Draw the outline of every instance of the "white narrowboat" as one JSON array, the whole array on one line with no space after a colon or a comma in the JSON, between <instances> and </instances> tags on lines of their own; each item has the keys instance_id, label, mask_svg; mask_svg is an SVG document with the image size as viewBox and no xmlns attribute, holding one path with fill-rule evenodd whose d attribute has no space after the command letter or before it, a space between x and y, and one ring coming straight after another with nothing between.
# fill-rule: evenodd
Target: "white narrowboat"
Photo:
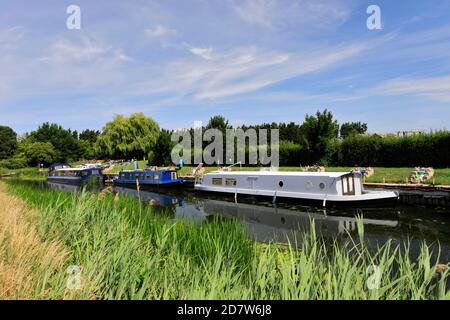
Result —
<instances>
[{"instance_id":1,"label":"white narrowboat","mask_svg":"<svg viewBox=\"0 0 450 320\"><path fill-rule=\"evenodd\" d=\"M368 191L364 189L362 174L357 172L344 173L342 172L288 172L262 171L258 172L244 171L219 171L206 174L196 180L194 187L196 191L233 194L234 196L243 195L261 197L271 197L274 201L286 199L303 200L318 202L325 207L329 203L336 204L355 205L362 206L379 204L384 205L396 201L399 196L397 192L377 191Z\"/></svg>"}]
</instances>

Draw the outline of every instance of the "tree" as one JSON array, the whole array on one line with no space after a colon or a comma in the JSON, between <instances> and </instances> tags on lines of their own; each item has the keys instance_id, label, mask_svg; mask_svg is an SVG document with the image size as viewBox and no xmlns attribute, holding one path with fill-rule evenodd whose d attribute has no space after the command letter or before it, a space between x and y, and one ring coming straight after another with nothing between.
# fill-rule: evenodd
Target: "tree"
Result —
<instances>
[{"instance_id":1,"label":"tree","mask_svg":"<svg viewBox=\"0 0 450 320\"><path fill-rule=\"evenodd\" d=\"M160 131L159 125L152 119L146 116L142 113L136 113L127 118L121 115L115 116L114 120L106 124L101 134L98 138L95 145L97 152L105 157L116 158L142 158L149 155L154 147Z\"/></svg>"},{"instance_id":2,"label":"tree","mask_svg":"<svg viewBox=\"0 0 450 320\"><path fill-rule=\"evenodd\" d=\"M0 126L0 159L5 159L10 157L13 155L17 148L17 135L10 127L4 126Z\"/></svg>"},{"instance_id":3,"label":"tree","mask_svg":"<svg viewBox=\"0 0 450 320\"><path fill-rule=\"evenodd\" d=\"M215 116L211 117L206 127L206 129L217 129L221 131L224 136L225 136L227 128L228 129L232 129L232 126L230 125L228 120L227 120L222 116Z\"/></svg>"},{"instance_id":4,"label":"tree","mask_svg":"<svg viewBox=\"0 0 450 320\"><path fill-rule=\"evenodd\" d=\"M149 158L149 165L153 164L159 166L168 165L172 163L171 157L171 153L172 149L175 144L171 139L171 132L163 129L160 133L155 145L154 150L154 156L151 164Z\"/></svg>"},{"instance_id":5,"label":"tree","mask_svg":"<svg viewBox=\"0 0 450 320\"><path fill-rule=\"evenodd\" d=\"M303 138L302 142L304 149L308 151L308 162L314 163L326 161L326 157L328 150L334 139L338 138L339 126L337 122L333 117L332 113L326 109L322 112L318 111L315 116L306 115L305 120L301 127L301 134Z\"/></svg>"},{"instance_id":6,"label":"tree","mask_svg":"<svg viewBox=\"0 0 450 320\"><path fill-rule=\"evenodd\" d=\"M51 143L41 142L35 142L28 145L25 154L28 164L33 165L43 164L46 165L53 163L55 159L56 154L57 154L54 148Z\"/></svg>"},{"instance_id":7,"label":"tree","mask_svg":"<svg viewBox=\"0 0 450 320\"><path fill-rule=\"evenodd\" d=\"M100 131L96 130L94 130L86 129L79 134L79 143L81 151L81 156L85 159L95 159L97 155L95 149L95 144L99 135L100 135Z\"/></svg>"},{"instance_id":8,"label":"tree","mask_svg":"<svg viewBox=\"0 0 450 320\"><path fill-rule=\"evenodd\" d=\"M363 134L367 132L367 125L366 123L356 122L349 122L342 124L340 130L340 136L344 139L352 135L361 134Z\"/></svg>"},{"instance_id":9,"label":"tree","mask_svg":"<svg viewBox=\"0 0 450 320\"><path fill-rule=\"evenodd\" d=\"M55 151L55 157L54 161L59 162L68 162L78 160L81 154L81 149L77 137L77 133L72 131L69 129L67 130L56 124L44 123L35 131L30 133L29 137L26 139L30 139L30 143L37 142L46 142L51 143Z\"/></svg>"},{"instance_id":10,"label":"tree","mask_svg":"<svg viewBox=\"0 0 450 320\"><path fill-rule=\"evenodd\" d=\"M87 141L93 144L95 144L96 141L99 135L100 135L100 131L96 130L94 130L86 129L79 134L79 140L82 140Z\"/></svg>"}]
</instances>

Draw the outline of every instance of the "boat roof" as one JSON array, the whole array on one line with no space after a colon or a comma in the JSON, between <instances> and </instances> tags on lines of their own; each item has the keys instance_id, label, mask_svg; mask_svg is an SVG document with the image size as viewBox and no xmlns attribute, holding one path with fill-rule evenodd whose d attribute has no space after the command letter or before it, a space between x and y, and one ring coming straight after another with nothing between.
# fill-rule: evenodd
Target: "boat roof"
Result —
<instances>
[{"instance_id":1,"label":"boat roof","mask_svg":"<svg viewBox=\"0 0 450 320\"><path fill-rule=\"evenodd\" d=\"M136 170L122 170L119 172L129 173L138 172L142 173L143 172L156 172L167 171L171 172L172 171L177 171L173 169L142 169L138 169Z\"/></svg>"},{"instance_id":2,"label":"boat roof","mask_svg":"<svg viewBox=\"0 0 450 320\"><path fill-rule=\"evenodd\" d=\"M80 171L96 169L101 169L99 168L87 168L75 167L72 167L68 168L62 168L54 170L56 171Z\"/></svg>"},{"instance_id":3,"label":"boat roof","mask_svg":"<svg viewBox=\"0 0 450 320\"><path fill-rule=\"evenodd\" d=\"M323 177L330 177L334 178L343 176L351 172L312 172L290 171L215 171L206 174L216 175L231 176L243 176L241 175L248 176L291 176L306 177L304 176L312 177L316 176Z\"/></svg>"}]
</instances>

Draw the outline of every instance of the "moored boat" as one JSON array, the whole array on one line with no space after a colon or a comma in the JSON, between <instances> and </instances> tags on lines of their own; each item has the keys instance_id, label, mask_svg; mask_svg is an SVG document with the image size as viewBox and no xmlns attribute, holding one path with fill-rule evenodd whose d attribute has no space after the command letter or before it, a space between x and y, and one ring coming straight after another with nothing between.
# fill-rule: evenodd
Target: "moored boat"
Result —
<instances>
[{"instance_id":1,"label":"moored boat","mask_svg":"<svg viewBox=\"0 0 450 320\"><path fill-rule=\"evenodd\" d=\"M73 183L80 183L89 181L93 180L102 181L103 177L102 168L84 168L72 167L68 165L52 165L49 169L49 174L47 180L52 182Z\"/></svg>"},{"instance_id":2,"label":"moored boat","mask_svg":"<svg viewBox=\"0 0 450 320\"><path fill-rule=\"evenodd\" d=\"M171 187L179 186L183 183L183 179L178 177L176 170L168 169L159 169L151 168L149 169L121 170L119 174L113 181L115 185L131 185L148 186Z\"/></svg>"},{"instance_id":3,"label":"moored boat","mask_svg":"<svg viewBox=\"0 0 450 320\"><path fill-rule=\"evenodd\" d=\"M194 188L197 191L232 194L236 197L242 195L261 197L268 197L272 198L274 202L278 200L306 200L316 202L324 206L328 204L337 204L365 206L368 205L384 205L394 202L398 199L398 193L394 192L380 191L368 191L364 189L363 183L362 174L357 172L286 172L264 171L256 172L234 171L218 171L216 172L208 173L197 179Z\"/></svg>"}]
</instances>

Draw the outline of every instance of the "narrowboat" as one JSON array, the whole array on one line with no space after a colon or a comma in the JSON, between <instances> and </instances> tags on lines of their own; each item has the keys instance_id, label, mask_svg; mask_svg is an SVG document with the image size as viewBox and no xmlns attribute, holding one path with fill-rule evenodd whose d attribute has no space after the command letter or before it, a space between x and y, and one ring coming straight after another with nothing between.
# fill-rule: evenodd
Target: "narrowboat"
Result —
<instances>
[{"instance_id":1,"label":"narrowboat","mask_svg":"<svg viewBox=\"0 0 450 320\"><path fill-rule=\"evenodd\" d=\"M62 166L64 167L56 166L51 166L49 169L49 174L47 178L49 182L74 183L80 183L89 181L94 180L103 181L103 175L102 168L83 168L71 167L67 165Z\"/></svg>"},{"instance_id":2,"label":"narrowboat","mask_svg":"<svg viewBox=\"0 0 450 320\"><path fill-rule=\"evenodd\" d=\"M194 186L195 191L231 194L234 194L235 198L239 195L262 197L271 197L275 203L277 199L284 200L302 200L315 202L325 206L328 204L339 204L363 206L370 205L384 205L391 204L397 200L399 196L397 192L373 191L364 190L362 174L358 172L343 173L341 172L282 172L268 171L252 172L238 171L234 172L220 171L205 174L197 179Z\"/></svg>"},{"instance_id":3,"label":"narrowboat","mask_svg":"<svg viewBox=\"0 0 450 320\"><path fill-rule=\"evenodd\" d=\"M146 186L169 187L174 187L179 186L183 183L183 179L178 177L176 170L168 169L159 169L152 168L148 169L122 170L119 174L113 181L115 185L133 185Z\"/></svg>"}]
</instances>

